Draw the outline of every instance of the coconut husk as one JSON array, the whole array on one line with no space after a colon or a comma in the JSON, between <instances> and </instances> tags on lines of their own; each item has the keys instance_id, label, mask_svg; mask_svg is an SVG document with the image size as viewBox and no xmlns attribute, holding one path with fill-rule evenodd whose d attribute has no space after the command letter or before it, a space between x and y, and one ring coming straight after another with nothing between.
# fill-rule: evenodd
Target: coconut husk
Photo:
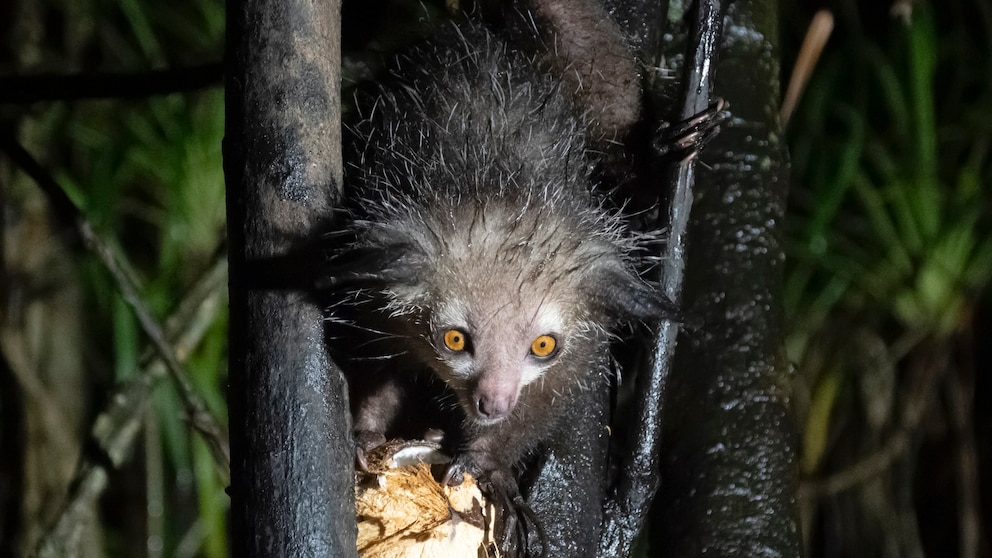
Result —
<instances>
[{"instance_id":1,"label":"coconut husk","mask_svg":"<svg viewBox=\"0 0 992 558\"><path fill-rule=\"evenodd\" d=\"M365 469L356 475L356 508L358 520L358 549L360 558L482 558L499 556L492 538L494 513L492 505L486 502L474 478L467 474L462 485L451 487L438 483L431 471L431 465L445 462L449 459L439 452L436 443L393 441L373 449L365 455Z\"/></svg>"}]
</instances>

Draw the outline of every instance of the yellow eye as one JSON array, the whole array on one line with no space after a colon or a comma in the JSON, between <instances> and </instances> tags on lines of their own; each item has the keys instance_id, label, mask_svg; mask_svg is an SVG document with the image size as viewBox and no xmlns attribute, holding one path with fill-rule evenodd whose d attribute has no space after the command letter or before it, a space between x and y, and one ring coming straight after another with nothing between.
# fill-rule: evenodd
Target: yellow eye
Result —
<instances>
[{"instance_id":1,"label":"yellow eye","mask_svg":"<svg viewBox=\"0 0 992 558\"><path fill-rule=\"evenodd\" d=\"M466 337L464 333L456 329L450 329L445 332L443 336L444 343L447 348L452 351L461 351L465 349L466 341Z\"/></svg>"},{"instance_id":2,"label":"yellow eye","mask_svg":"<svg viewBox=\"0 0 992 558\"><path fill-rule=\"evenodd\" d=\"M556 339L549 335L541 335L532 342L531 349L531 353L535 356L542 358L550 356L554 353L556 346Z\"/></svg>"}]
</instances>

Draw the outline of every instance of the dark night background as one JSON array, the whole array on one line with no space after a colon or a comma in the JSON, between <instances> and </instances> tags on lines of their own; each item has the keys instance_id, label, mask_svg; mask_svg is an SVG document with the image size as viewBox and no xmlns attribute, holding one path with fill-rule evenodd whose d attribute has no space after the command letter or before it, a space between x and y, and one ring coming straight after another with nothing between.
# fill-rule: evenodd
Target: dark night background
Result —
<instances>
[{"instance_id":1,"label":"dark night background","mask_svg":"<svg viewBox=\"0 0 992 558\"><path fill-rule=\"evenodd\" d=\"M801 514L808 557L992 557L992 487L988 485L992 428L989 278L992 274L992 8L983 0L932 3L834 1L781 3L779 14L783 92L813 13L824 7L834 12L834 31L786 131L792 167L789 215L783 232L788 259L782 303L786 319L784 357L794 365L787 389L800 436ZM120 254L151 312L176 334L196 395L219 422L225 423L226 329L224 262L223 90L219 66L224 50L224 3L219 0L175 0L166 3L131 0L10 0L0 6L0 132L17 138ZM8 156L0 155L0 448L0 557L25 555L57 515L96 416L113 401L112 391L155 365L135 319L106 270L80 246L35 184ZM170 381L158 381L143 412L136 415L137 443L125 464L112 474L83 536L84 556L227 556L225 477L204 441L189 429L182 396ZM344 5L344 79L358 79L365 62L415 37L416 21L427 13L443 13L443 6L395 1ZM201 67L166 77L166 87L184 92L150 96L132 89L129 99L41 100L76 96L82 85L31 92L16 76L145 72L152 69ZM644 556L664 555L645 541Z\"/></svg>"}]
</instances>

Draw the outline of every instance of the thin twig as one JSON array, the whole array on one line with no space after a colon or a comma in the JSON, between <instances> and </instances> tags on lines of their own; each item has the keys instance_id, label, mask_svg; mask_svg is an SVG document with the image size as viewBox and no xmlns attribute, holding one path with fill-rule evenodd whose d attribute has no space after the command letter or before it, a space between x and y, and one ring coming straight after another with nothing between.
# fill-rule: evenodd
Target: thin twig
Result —
<instances>
[{"instance_id":1,"label":"thin twig","mask_svg":"<svg viewBox=\"0 0 992 558\"><path fill-rule=\"evenodd\" d=\"M815 15L809 26L791 75L786 94L781 105L779 115L782 127L786 128L817 63L824 47L832 32L834 24L833 14L827 10L820 10Z\"/></svg>"},{"instance_id":2,"label":"thin twig","mask_svg":"<svg viewBox=\"0 0 992 558\"><path fill-rule=\"evenodd\" d=\"M224 469L230 468L230 453L226 435L188 380L188 376L162 330L141 298L133 281L126 272L120 256L96 234L90 224L60 186L20 144L9 130L0 130L0 148L36 182L47 197L58 219L65 225L71 225L88 249L94 253L111 275L122 297L132 309L142 328L164 362L179 390L185 411L193 428L203 436L217 463Z\"/></svg>"},{"instance_id":3,"label":"thin twig","mask_svg":"<svg viewBox=\"0 0 992 558\"><path fill-rule=\"evenodd\" d=\"M891 435L879 449L849 466L820 480L809 480L803 482L800 492L802 498L810 498L833 495L844 491L864 483L890 469L892 465L906 453L910 445L910 431L899 429Z\"/></svg>"},{"instance_id":4,"label":"thin twig","mask_svg":"<svg viewBox=\"0 0 992 558\"><path fill-rule=\"evenodd\" d=\"M173 348L168 342L163 331L139 296L136 287L130 279L111 247L97 236L88 222L79 220L79 229L86 246L97 255L116 282L123 298L132 308L144 331L164 362L179 390L185 411L192 427L203 435L217 463L227 469L230 464L230 453L226 435L188 380L188 375L177 357Z\"/></svg>"},{"instance_id":5,"label":"thin twig","mask_svg":"<svg viewBox=\"0 0 992 558\"><path fill-rule=\"evenodd\" d=\"M141 429L149 394L158 382L169 374L165 365L152 351L142 359L149 363L126 382L118 386L108 399L108 405L95 420L91 433L92 443L88 445L81 465L72 483L61 512L38 545L37 557L42 558L69 557L75 547L74 536L95 501L107 486L109 470L119 468L129 455ZM226 284L226 260L221 255L217 261L192 288L171 318L167 320L168 332L179 355L186 356L197 345L220 311ZM228 474L225 469L222 476L226 483Z\"/></svg>"},{"instance_id":6,"label":"thin twig","mask_svg":"<svg viewBox=\"0 0 992 558\"><path fill-rule=\"evenodd\" d=\"M954 440L957 447L956 464L957 472L959 540L960 558L976 558L980 555L981 535L981 507L979 501L980 487L979 472L979 462L972 422L975 396L975 379L974 346L972 336L973 329L969 328L963 333L962 346L959 353L963 355L962 361L949 379L950 416L955 435Z\"/></svg>"},{"instance_id":7,"label":"thin twig","mask_svg":"<svg viewBox=\"0 0 992 558\"><path fill-rule=\"evenodd\" d=\"M947 367L933 362L925 356L920 356L914 359L914 379L910 387L897 428L892 432L880 448L849 466L822 479L803 481L800 492L802 498L811 498L836 494L857 486L886 471L910 449L912 439L932 398L934 387Z\"/></svg>"},{"instance_id":8,"label":"thin twig","mask_svg":"<svg viewBox=\"0 0 992 558\"><path fill-rule=\"evenodd\" d=\"M632 450L622 463L616 482L604 507L604 526L598 556L629 556L635 538L642 528L660 483L660 449L662 433L662 412L679 330L678 324L671 320L662 320L654 337L649 363L636 379L637 403L633 422L637 428ZM687 64L681 117L684 123L705 111L709 106L714 67L722 29L725 4L719 0L701 0L695 4L692 52ZM665 181L664 188L674 184L667 214L669 238L662 256L662 291L668 299L677 304L681 298L685 262L686 238L693 197L695 152L677 164L672 182Z\"/></svg>"},{"instance_id":9,"label":"thin twig","mask_svg":"<svg viewBox=\"0 0 992 558\"><path fill-rule=\"evenodd\" d=\"M222 86L223 64L218 62L200 66L131 73L96 73L65 75L34 75L0 76L0 103L25 104L47 101L68 101L111 98L124 99L140 99L155 95L162 95Z\"/></svg>"}]
</instances>

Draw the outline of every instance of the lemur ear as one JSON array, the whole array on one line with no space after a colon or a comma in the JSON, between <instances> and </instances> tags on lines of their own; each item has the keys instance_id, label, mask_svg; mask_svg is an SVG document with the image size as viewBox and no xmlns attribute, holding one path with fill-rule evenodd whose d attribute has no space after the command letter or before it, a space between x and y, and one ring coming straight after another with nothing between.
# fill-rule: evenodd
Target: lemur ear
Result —
<instances>
[{"instance_id":1,"label":"lemur ear","mask_svg":"<svg viewBox=\"0 0 992 558\"><path fill-rule=\"evenodd\" d=\"M349 249L330 257L323 267L321 275L315 286L319 290L334 290L366 287L373 288L390 284L399 285L414 285L420 282L424 266L424 256L422 252L406 242L389 245Z\"/></svg>"},{"instance_id":2,"label":"lemur ear","mask_svg":"<svg viewBox=\"0 0 992 558\"><path fill-rule=\"evenodd\" d=\"M643 321L650 322L662 319L681 320L681 314L676 305L663 294L660 285L646 282L634 272L619 262L603 265L593 272L591 279L587 284L587 290L593 303L608 315L619 321Z\"/></svg>"}]
</instances>

